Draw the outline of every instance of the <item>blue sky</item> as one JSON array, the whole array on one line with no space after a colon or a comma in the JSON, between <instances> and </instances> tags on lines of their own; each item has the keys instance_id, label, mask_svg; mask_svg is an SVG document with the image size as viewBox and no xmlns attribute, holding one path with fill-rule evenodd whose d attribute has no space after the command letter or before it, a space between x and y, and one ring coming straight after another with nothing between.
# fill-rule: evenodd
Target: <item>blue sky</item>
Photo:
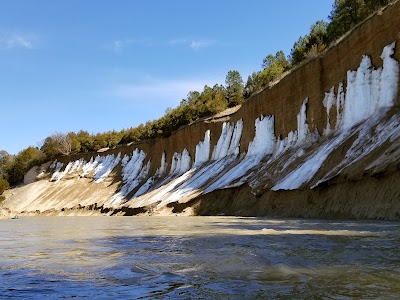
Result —
<instances>
[{"instance_id":1,"label":"blue sky","mask_svg":"<svg viewBox=\"0 0 400 300\"><path fill-rule=\"evenodd\" d=\"M52 133L86 130L92 133L128 128L162 116L167 108L177 106L189 91L202 90L205 85L223 84L228 70L239 70L245 82L250 73L260 69L263 58L282 49L288 55L293 44L300 36L308 33L311 24L320 19L327 19L334 1L326 0L249 0L245 1L227 0L215 1L163 0L129 1L93 0L89 1L65 0L54 1L48 0L1 0L0 6L0 149L15 154L31 145L36 146Z\"/></svg>"}]
</instances>

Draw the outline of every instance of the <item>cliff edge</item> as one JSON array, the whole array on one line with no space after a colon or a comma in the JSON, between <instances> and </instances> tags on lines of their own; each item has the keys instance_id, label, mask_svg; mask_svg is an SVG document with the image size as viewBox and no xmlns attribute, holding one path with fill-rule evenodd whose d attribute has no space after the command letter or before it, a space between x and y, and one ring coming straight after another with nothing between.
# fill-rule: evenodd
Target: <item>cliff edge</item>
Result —
<instances>
[{"instance_id":1,"label":"cliff edge","mask_svg":"<svg viewBox=\"0 0 400 300\"><path fill-rule=\"evenodd\" d=\"M35 182L7 191L5 201L1 204L4 214L56 214L95 213L127 215L142 214L239 215L250 216L282 216L328 218L361 218L400 219L400 119L399 78L400 2L396 1L371 17L324 53L293 70L273 86L252 97L238 109L193 124L178 131L168 138L118 148L99 154L76 155L62 158L48 166L35 169L43 170Z\"/></svg>"}]
</instances>

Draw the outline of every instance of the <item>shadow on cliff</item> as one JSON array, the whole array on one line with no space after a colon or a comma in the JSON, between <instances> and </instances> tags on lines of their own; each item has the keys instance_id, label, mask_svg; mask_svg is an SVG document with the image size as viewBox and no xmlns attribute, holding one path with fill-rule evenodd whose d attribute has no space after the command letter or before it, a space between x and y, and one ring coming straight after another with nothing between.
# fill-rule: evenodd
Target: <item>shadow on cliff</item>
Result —
<instances>
[{"instance_id":1,"label":"shadow on cliff","mask_svg":"<svg viewBox=\"0 0 400 300\"><path fill-rule=\"evenodd\" d=\"M350 180L337 183L326 183L330 188L306 189L273 191L268 190L256 195L252 193L250 187L244 185L240 187L217 190L199 197L183 204L175 202L168 205L174 213L179 214L189 207L193 209L194 215L201 215L205 216L218 215L254 217L260 216L281 217L299 217L333 219L377 219L400 220L400 202L392 199L398 199L399 195L398 186L400 186L400 174L397 170L376 176L363 175L357 180Z\"/></svg>"}]
</instances>

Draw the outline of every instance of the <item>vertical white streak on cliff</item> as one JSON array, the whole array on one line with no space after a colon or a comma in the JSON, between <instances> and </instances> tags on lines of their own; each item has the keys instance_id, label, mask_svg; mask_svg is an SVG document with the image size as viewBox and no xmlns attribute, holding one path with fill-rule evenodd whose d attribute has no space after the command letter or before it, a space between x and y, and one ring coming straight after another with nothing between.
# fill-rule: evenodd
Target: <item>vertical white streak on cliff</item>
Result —
<instances>
[{"instance_id":1,"label":"vertical white streak on cliff","mask_svg":"<svg viewBox=\"0 0 400 300\"><path fill-rule=\"evenodd\" d=\"M210 150L210 130L207 130L205 133L204 141L201 141L196 145L195 160L193 167L198 167L205 163L209 160Z\"/></svg>"},{"instance_id":2,"label":"vertical white streak on cliff","mask_svg":"<svg viewBox=\"0 0 400 300\"><path fill-rule=\"evenodd\" d=\"M320 180L311 188L313 188L321 183L326 181L338 175L346 168L356 163L368 155L381 146L387 141L391 139L397 135L400 129L400 116L397 114L393 115L390 119L382 123L382 119L386 114L386 110L381 109L363 124L355 128L351 134L353 135L357 135L357 138L346 153L345 157L338 165L333 168Z\"/></svg>"},{"instance_id":3,"label":"vertical white streak on cliff","mask_svg":"<svg viewBox=\"0 0 400 300\"><path fill-rule=\"evenodd\" d=\"M331 133L330 115L330 111L332 107L336 100L335 97L334 88L333 86L329 92L330 93L325 93L325 97L323 101L323 104L326 109L327 117L327 122L326 127L323 132L323 135L327 135Z\"/></svg>"},{"instance_id":4,"label":"vertical white streak on cliff","mask_svg":"<svg viewBox=\"0 0 400 300\"><path fill-rule=\"evenodd\" d=\"M224 122L222 125L221 135L220 136L217 143L214 148L212 155L212 160L214 160L218 159L219 155L219 154L221 151L222 145L225 139L225 137L227 133L227 127L226 129L228 123Z\"/></svg>"},{"instance_id":5,"label":"vertical white streak on cliff","mask_svg":"<svg viewBox=\"0 0 400 300\"><path fill-rule=\"evenodd\" d=\"M343 119L342 121L344 103L345 101L345 95L343 85L343 83L340 83L338 89L338 94L336 98L336 123L335 130L338 130L342 125Z\"/></svg>"},{"instance_id":6,"label":"vertical white streak on cliff","mask_svg":"<svg viewBox=\"0 0 400 300\"><path fill-rule=\"evenodd\" d=\"M173 175L180 175L184 173L190 169L191 160L190 155L187 149L186 148L181 152L183 153L177 153L175 152L172 158L170 173L168 174Z\"/></svg>"},{"instance_id":7,"label":"vertical white streak on cliff","mask_svg":"<svg viewBox=\"0 0 400 300\"><path fill-rule=\"evenodd\" d=\"M183 197L200 190L201 187L208 181L219 174L230 164L236 159L239 152L239 145L243 127L243 121L240 119L235 125L227 123L223 123L223 128L215 149L220 148L219 150L214 151L215 155L214 157L220 157L202 168L195 168L184 174L185 180L177 182L169 187L169 194L164 194L162 203L159 205L164 205L171 202L176 201Z\"/></svg>"},{"instance_id":8,"label":"vertical white streak on cliff","mask_svg":"<svg viewBox=\"0 0 400 300\"><path fill-rule=\"evenodd\" d=\"M196 170L192 169L178 177L174 178L169 176L167 180L163 181L162 185L156 189L148 193L131 200L130 207L135 207L133 208L141 207L154 204L162 201L163 205L169 203L168 198L171 192L172 192L183 183L187 181L191 177Z\"/></svg>"},{"instance_id":9,"label":"vertical white streak on cliff","mask_svg":"<svg viewBox=\"0 0 400 300\"><path fill-rule=\"evenodd\" d=\"M274 116L262 116L255 120L255 135L253 141L250 142L248 146L248 151L246 157L255 156L264 156L268 154L272 153L275 144L274 125Z\"/></svg>"},{"instance_id":10,"label":"vertical white streak on cliff","mask_svg":"<svg viewBox=\"0 0 400 300\"><path fill-rule=\"evenodd\" d=\"M220 138L214 151L214 157L223 156L206 164L203 164L198 167L194 165L193 168L178 177L170 175L164 179L162 183L152 188L154 189L145 195L140 188L136 195L137 199L132 199L131 207L139 207L154 204L152 203L161 202L157 205L162 206L189 196L195 193L201 193L206 183L218 175L229 165L236 159L239 152L239 145L244 121L240 120L235 124L224 123ZM175 154L175 162L173 161L174 166L172 172L175 174L179 164L179 154ZM153 181L149 179L145 185L152 185ZM207 133L204 140L208 140ZM143 188L149 190L146 186Z\"/></svg>"},{"instance_id":11,"label":"vertical white streak on cliff","mask_svg":"<svg viewBox=\"0 0 400 300\"><path fill-rule=\"evenodd\" d=\"M72 166L69 172L69 174L72 174L73 172L80 171L80 170L85 162L83 158L80 159L75 161Z\"/></svg>"},{"instance_id":12,"label":"vertical white streak on cliff","mask_svg":"<svg viewBox=\"0 0 400 300\"><path fill-rule=\"evenodd\" d=\"M285 151L287 143L287 138L283 139L282 140L279 136L277 139L277 140L273 154L273 156L271 157L275 158L279 156ZM289 132L289 134L293 134L293 132Z\"/></svg>"},{"instance_id":13,"label":"vertical white streak on cliff","mask_svg":"<svg viewBox=\"0 0 400 300\"><path fill-rule=\"evenodd\" d=\"M212 156L212 160L216 160L226 156L228 152L230 143L234 128L230 123L224 122L222 125L222 129L221 134L216 146L215 145L214 150Z\"/></svg>"},{"instance_id":14,"label":"vertical white streak on cliff","mask_svg":"<svg viewBox=\"0 0 400 300\"><path fill-rule=\"evenodd\" d=\"M356 71L348 71L348 79L346 97L343 110L343 120L342 127L346 130L375 114L379 108L392 107L397 96L397 90L399 75L399 66L397 61L390 56L394 53L395 42L384 48L381 57L383 60L383 69L379 68L375 71L371 64L371 59L367 56L363 56L360 66Z\"/></svg>"},{"instance_id":15,"label":"vertical white streak on cliff","mask_svg":"<svg viewBox=\"0 0 400 300\"><path fill-rule=\"evenodd\" d=\"M51 181L53 181L57 180L58 177L60 173L60 171L64 164L61 162L56 162L55 167L54 173L53 174L50 180Z\"/></svg>"},{"instance_id":16,"label":"vertical white streak on cliff","mask_svg":"<svg viewBox=\"0 0 400 300\"><path fill-rule=\"evenodd\" d=\"M297 116L297 123L298 127L297 132L297 140L296 144L299 145L305 142L306 140L310 135L309 136L310 132L307 122L307 117L306 113L308 101L307 97L303 102L299 113Z\"/></svg>"},{"instance_id":17,"label":"vertical white streak on cliff","mask_svg":"<svg viewBox=\"0 0 400 300\"><path fill-rule=\"evenodd\" d=\"M399 64L395 59L391 57L394 53L394 49L397 42L393 42L393 43L384 47L381 57L383 60L383 69L381 74L380 87L380 93L379 97L381 101L381 106L386 107L393 106L397 96L397 92L399 76Z\"/></svg>"},{"instance_id":18,"label":"vertical white streak on cliff","mask_svg":"<svg viewBox=\"0 0 400 300\"><path fill-rule=\"evenodd\" d=\"M118 204L146 178L148 174L150 167L150 160L144 167L143 164L146 157L146 153L142 150L135 149L132 154L131 158L129 159L125 156L122 161L122 178L123 184L119 191L111 198L111 204Z\"/></svg>"},{"instance_id":19,"label":"vertical white streak on cliff","mask_svg":"<svg viewBox=\"0 0 400 300\"><path fill-rule=\"evenodd\" d=\"M331 152L352 135L358 133L358 137L346 154L345 159L323 177L315 186L339 174L345 168L365 157L394 135L399 125L394 121L385 123L384 127L377 125L386 114L386 109L394 105L397 94L399 75L399 66L397 61L391 57L394 52L395 42L384 48L381 57L383 61L383 68L373 69L369 56L364 56L357 71L348 71L347 93L343 104L343 84L339 85L337 100L337 123L338 135L332 139L325 142L311 155L309 159L275 185L272 190L286 189L290 190L299 188L305 183L311 180ZM365 119L365 123L354 129L350 129ZM331 88L330 94L334 92ZM327 104L331 101L327 99Z\"/></svg>"},{"instance_id":20,"label":"vertical white streak on cliff","mask_svg":"<svg viewBox=\"0 0 400 300\"><path fill-rule=\"evenodd\" d=\"M263 165L263 167L254 172L251 173L245 177L241 178L235 185L239 185L248 182L251 187L258 186L258 178L259 174L266 174L270 172L268 169L271 164L282 157L286 151L292 150L292 155L283 162L282 160L279 164L279 168L276 164L274 173L278 174L283 171L291 165L296 162L296 160L303 156L305 153L304 149L308 147L319 139L319 135L316 129L312 134L310 131L307 122L307 107L308 99L306 98L303 103L297 116L297 130L289 132L287 137L283 139L278 139L274 145L272 155Z\"/></svg>"},{"instance_id":21,"label":"vertical white streak on cliff","mask_svg":"<svg viewBox=\"0 0 400 300\"><path fill-rule=\"evenodd\" d=\"M215 147L214 148L212 156L212 160L217 160L222 158L228 155L232 155L233 154L238 155L239 153L240 139L242 134L243 126L243 120L241 119L236 122L236 124L231 123L223 122L221 134Z\"/></svg>"},{"instance_id":22,"label":"vertical white streak on cliff","mask_svg":"<svg viewBox=\"0 0 400 300\"><path fill-rule=\"evenodd\" d=\"M398 118L396 115L384 123L379 125L380 119L385 115L385 111L381 111L381 116L380 118L378 113L368 120L359 130L357 139L353 143L349 150L347 151L344 159L340 165L341 170L338 172L340 173L343 168L353 164L369 154L376 148L380 146L392 136L399 128Z\"/></svg>"},{"instance_id":23,"label":"vertical white streak on cliff","mask_svg":"<svg viewBox=\"0 0 400 300\"><path fill-rule=\"evenodd\" d=\"M71 173L76 171L80 171L82 167L86 162L82 157L81 159L79 159L77 164L73 167L75 167L75 169L73 169Z\"/></svg>"},{"instance_id":24,"label":"vertical white streak on cliff","mask_svg":"<svg viewBox=\"0 0 400 300\"><path fill-rule=\"evenodd\" d=\"M130 187L130 191L131 191L139 185L147 176L149 172L151 166L151 162L149 160L148 163L144 166L143 167L140 171L140 172L133 182L131 183Z\"/></svg>"},{"instance_id":25,"label":"vertical white streak on cliff","mask_svg":"<svg viewBox=\"0 0 400 300\"><path fill-rule=\"evenodd\" d=\"M123 171L123 180L125 184L123 188L125 187L126 195L135 187L132 188L133 183L137 178L140 173L141 169L142 169L144 160L145 160L146 154L143 150L139 151L136 149L133 154L131 159L128 163Z\"/></svg>"},{"instance_id":26,"label":"vertical white streak on cliff","mask_svg":"<svg viewBox=\"0 0 400 300\"><path fill-rule=\"evenodd\" d=\"M274 159L278 158L279 156L296 145L298 137L297 134L298 131L296 130L295 132L291 131L289 132L287 137L283 139L279 138L277 140L272 157Z\"/></svg>"},{"instance_id":27,"label":"vertical white streak on cliff","mask_svg":"<svg viewBox=\"0 0 400 300\"><path fill-rule=\"evenodd\" d=\"M155 180L155 176L148 178L148 180L142 185L140 187L137 191L132 198L133 199L147 192L153 184Z\"/></svg>"},{"instance_id":28,"label":"vertical white streak on cliff","mask_svg":"<svg viewBox=\"0 0 400 300\"><path fill-rule=\"evenodd\" d=\"M175 152L172 158L170 171L168 175L158 182L153 186L152 185L152 190L156 190L163 187L165 185L172 181L176 178L180 176L182 176L190 169L191 159L189 153L186 148L181 153L177 153ZM155 183L156 179L160 178L163 176L159 176L156 171L154 181Z\"/></svg>"},{"instance_id":29,"label":"vertical white streak on cliff","mask_svg":"<svg viewBox=\"0 0 400 300\"><path fill-rule=\"evenodd\" d=\"M162 154L160 166L156 171L156 172L153 176L149 177L147 181L141 186L139 188L132 198L131 200L144 194L153 186L153 184L165 174L167 166L165 152L162 153Z\"/></svg>"},{"instance_id":30,"label":"vertical white streak on cliff","mask_svg":"<svg viewBox=\"0 0 400 300\"><path fill-rule=\"evenodd\" d=\"M311 180L319 169L330 153L336 149L349 135L343 134L339 134L323 143L307 160L296 169L290 173L277 183L277 184L271 189L275 191L280 190L292 190L300 188L303 184Z\"/></svg>"},{"instance_id":31,"label":"vertical white streak on cliff","mask_svg":"<svg viewBox=\"0 0 400 300\"><path fill-rule=\"evenodd\" d=\"M73 164L72 162L69 162L65 168L63 172L59 172L57 177L55 183L57 183L67 174L68 174L69 171Z\"/></svg>"},{"instance_id":32,"label":"vertical white streak on cliff","mask_svg":"<svg viewBox=\"0 0 400 300\"><path fill-rule=\"evenodd\" d=\"M103 181L109 174L115 166L119 163L120 159L120 153L116 158L111 154L104 156L97 156L93 161L93 157L91 157L90 161L86 163L83 159L76 160L75 162L70 162L62 174L59 174L57 182L63 177L67 174L71 174L74 172L80 171L82 168L82 174L79 176L83 177L93 171L93 176L96 183Z\"/></svg>"},{"instance_id":33,"label":"vertical white streak on cliff","mask_svg":"<svg viewBox=\"0 0 400 300\"><path fill-rule=\"evenodd\" d=\"M142 167L139 171L139 172L135 178L121 188L121 189L117 194L113 196L112 202L113 204L117 204L124 198L132 191L137 187L139 186L142 181L146 178L149 172L151 166L151 162L149 160L148 163Z\"/></svg>"},{"instance_id":34,"label":"vertical white streak on cliff","mask_svg":"<svg viewBox=\"0 0 400 300\"><path fill-rule=\"evenodd\" d=\"M233 155L237 156L239 154L240 148L239 150L240 144L240 140L242 135L243 125L243 120L241 119L237 121L235 126L234 129L227 154L228 155Z\"/></svg>"},{"instance_id":35,"label":"vertical white streak on cliff","mask_svg":"<svg viewBox=\"0 0 400 300\"><path fill-rule=\"evenodd\" d=\"M127 159L124 157L122 165L122 178L123 182L127 182L133 178L134 179L137 175L139 173L139 169L141 168L143 160L146 155L143 151L140 151L136 148L133 152L131 157Z\"/></svg>"},{"instance_id":36,"label":"vertical white streak on cliff","mask_svg":"<svg viewBox=\"0 0 400 300\"><path fill-rule=\"evenodd\" d=\"M164 175L166 171L167 165L166 160L166 156L164 151L162 154L161 160L160 167L156 170L155 177L160 177Z\"/></svg>"},{"instance_id":37,"label":"vertical white streak on cliff","mask_svg":"<svg viewBox=\"0 0 400 300\"><path fill-rule=\"evenodd\" d=\"M99 183L105 180L118 163L120 162L121 158L121 153L117 153L119 154L115 157L112 153L103 158L101 162L96 168L94 171L94 178L96 183Z\"/></svg>"},{"instance_id":38,"label":"vertical white streak on cliff","mask_svg":"<svg viewBox=\"0 0 400 300\"><path fill-rule=\"evenodd\" d=\"M359 68L355 71L348 71L347 74L348 80L347 84L346 99L344 104L343 119L343 127L347 129L351 128L354 125L362 121L365 117L369 116L369 111L371 104L369 97L365 98L365 102L361 101L366 94L370 94L371 62L369 56L363 56L363 58ZM363 81L367 78L367 82Z\"/></svg>"},{"instance_id":39,"label":"vertical white streak on cliff","mask_svg":"<svg viewBox=\"0 0 400 300\"><path fill-rule=\"evenodd\" d=\"M306 147L315 142L319 139L319 135L317 130L313 133L310 132L307 122L307 107L308 99L306 98L303 103L297 116L297 130L289 132L287 137L283 139L278 138L275 144L271 159L267 162L271 162L277 159L277 158L288 150L297 147ZM296 153L304 153L304 151L300 151Z\"/></svg>"},{"instance_id":40,"label":"vertical white streak on cliff","mask_svg":"<svg viewBox=\"0 0 400 300\"><path fill-rule=\"evenodd\" d=\"M182 174L186 172L190 169L191 165L191 158L189 153L187 149L185 148L182 152L180 165L179 168L176 169L179 170L177 174Z\"/></svg>"},{"instance_id":41,"label":"vertical white streak on cliff","mask_svg":"<svg viewBox=\"0 0 400 300\"><path fill-rule=\"evenodd\" d=\"M250 169L259 164L263 157L272 153L275 145L274 124L274 116L262 116L256 119L255 124L255 136L252 142L249 142L248 151L244 159L222 176L215 182L205 189L205 193L208 193L216 189L223 188L229 185L230 183L246 174Z\"/></svg>"},{"instance_id":42,"label":"vertical white streak on cliff","mask_svg":"<svg viewBox=\"0 0 400 300\"><path fill-rule=\"evenodd\" d=\"M373 115L378 108L383 107L393 106L391 105L382 105L380 100L376 100L381 99L380 95L381 91L381 82L382 68L379 68L375 70L372 70L371 79L371 96L370 94L371 100L371 108L370 110Z\"/></svg>"},{"instance_id":43,"label":"vertical white streak on cliff","mask_svg":"<svg viewBox=\"0 0 400 300\"><path fill-rule=\"evenodd\" d=\"M84 165L82 169L83 171L81 175L79 176L83 177L85 176L95 169L99 163L101 159L100 156L97 156L93 161L93 157L91 157L90 161Z\"/></svg>"},{"instance_id":44,"label":"vertical white streak on cliff","mask_svg":"<svg viewBox=\"0 0 400 300\"><path fill-rule=\"evenodd\" d=\"M289 149L296 147L300 147L291 158L283 166L281 171L285 169L297 159L305 154L305 152L303 148L308 146L318 140L319 136L317 130L313 133L310 132L307 122L307 116L306 111L308 99L305 99L297 116L297 130L295 133L289 132L288 137L283 140L278 140L274 150L278 153L273 154L271 158L267 163L268 164L277 159L277 157ZM317 153L315 157L311 160L310 164L305 163L287 176L271 189L273 190L284 189L294 189L300 187L305 182L312 178L318 170L322 163L320 160L327 156L330 152L328 154L324 153ZM329 149L336 146L335 142L333 145L329 145ZM331 99L326 100L333 103L334 95ZM332 104L327 103L327 106L332 106ZM332 87L331 92L333 93L334 89ZM300 168L304 165L303 169ZM309 170L311 165L311 170Z\"/></svg>"},{"instance_id":45,"label":"vertical white streak on cliff","mask_svg":"<svg viewBox=\"0 0 400 300\"><path fill-rule=\"evenodd\" d=\"M393 143L400 138L400 115L395 113L385 124L381 124L376 127L376 131L379 135L369 141L375 141L379 140L379 144L382 144L388 140ZM397 163L399 157L400 149L396 146L399 141L397 141L393 148L389 148L383 153L378 157L374 157L374 161L367 166L365 170L373 169L377 167L382 170L382 166L386 166Z\"/></svg>"},{"instance_id":46,"label":"vertical white streak on cliff","mask_svg":"<svg viewBox=\"0 0 400 300\"><path fill-rule=\"evenodd\" d=\"M57 159L53 161L49 168L52 169L54 169L56 167L57 163Z\"/></svg>"},{"instance_id":47,"label":"vertical white streak on cliff","mask_svg":"<svg viewBox=\"0 0 400 300\"><path fill-rule=\"evenodd\" d=\"M319 134L316 128L314 132L310 132L307 122L307 106L308 99L306 98L303 103L297 116L297 130L289 132L287 137L283 139L278 138L274 146L272 155L262 166L262 167L255 171L240 179L235 185L240 185L246 182L253 188L259 186L260 179L259 176L265 176L273 178L278 176L293 164L306 153L305 149L309 147L319 139ZM287 151L291 151L291 155L283 160L282 157ZM271 169L271 164L277 161L279 162Z\"/></svg>"},{"instance_id":48,"label":"vertical white streak on cliff","mask_svg":"<svg viewBox=\"0 0 400 300\"><path fill-rule=\"evenodd\" d=\"M120 161L120 152L116 157L112 154L105 156L97 156L95 160L93 160L93 156L87 164L82 158L73 162L69 162L64 171L62 172L55 172L52 177L50 181L56 180L56 183L60 181L65 175L74 173L82 170L82 174L79 176L83 177L93 171L93 177L96 183L104 181L108 176L114 168Z\"/></svg>"},{"instance_id":49,"label":"vertical white streak on cliff","mask_svg":"<svg viewBox=\"0 0 400 300\"><path fill-rule=\"evenodd\" d=\"M229 155L198 169L193 169L179 177L179 181L174 184L169 186L168 194L163 192L162 199L158 193L157 196L161 201L160 206L164 205L171 202L178 201L184 197L189 195L195 192L200 192L200 188L208 181L222 172L226 166L233 162L237 157L234 155Z\"/></svg>"},{"instance_id":50,"label":"vertical white streak on cliff","mask_svg":"<svg viewBox=\"0 0 400 300\"><path fill-rule=\"evenodd\" d=\"M127 156L126 153L121 161L121 166L124 168L126 166L130 159L128 155Z\"/></svg>"},{"instance_id":51,"label":"vertical white streak on cliff","mask_svg":"<svg viewBox=\"0 0 400 300\"><path fill-rule=\"evenodd\" d=\"M175 173L178 165L179 162L180 164L181 154L176 152L175 152L172 157L171 164L170 172L169 174L171 175Z\"/></svg>"}]
</instances>

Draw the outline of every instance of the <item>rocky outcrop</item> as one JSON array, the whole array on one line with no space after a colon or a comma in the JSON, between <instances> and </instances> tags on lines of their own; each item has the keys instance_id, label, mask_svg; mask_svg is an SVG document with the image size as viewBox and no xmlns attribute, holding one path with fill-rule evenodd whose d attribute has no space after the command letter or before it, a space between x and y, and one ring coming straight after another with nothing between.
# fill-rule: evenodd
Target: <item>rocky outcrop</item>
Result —
<instances>
[{"instance_id":1,"label":"rocky outcrop","mask_svg":"<svg viewBox=\"0 0 400 300\"><path fill-rule=\"evenodd\" d=\"M64 157L53 163L48 170L50 179L38 181L7 192L3 207L16 212L64 213L86 209L111 214L152 214L169 213L292 216L335 218L371 218L400 219L400 214L398 174L400 157L399 68L400 52L396 46L400 39L400 2L397 1L368 19L322 55L302 64L275 84L249 99L240 108L190 125L179 130L170 137L106 151L102 153Z\"/></svg>"}]
</instances>

